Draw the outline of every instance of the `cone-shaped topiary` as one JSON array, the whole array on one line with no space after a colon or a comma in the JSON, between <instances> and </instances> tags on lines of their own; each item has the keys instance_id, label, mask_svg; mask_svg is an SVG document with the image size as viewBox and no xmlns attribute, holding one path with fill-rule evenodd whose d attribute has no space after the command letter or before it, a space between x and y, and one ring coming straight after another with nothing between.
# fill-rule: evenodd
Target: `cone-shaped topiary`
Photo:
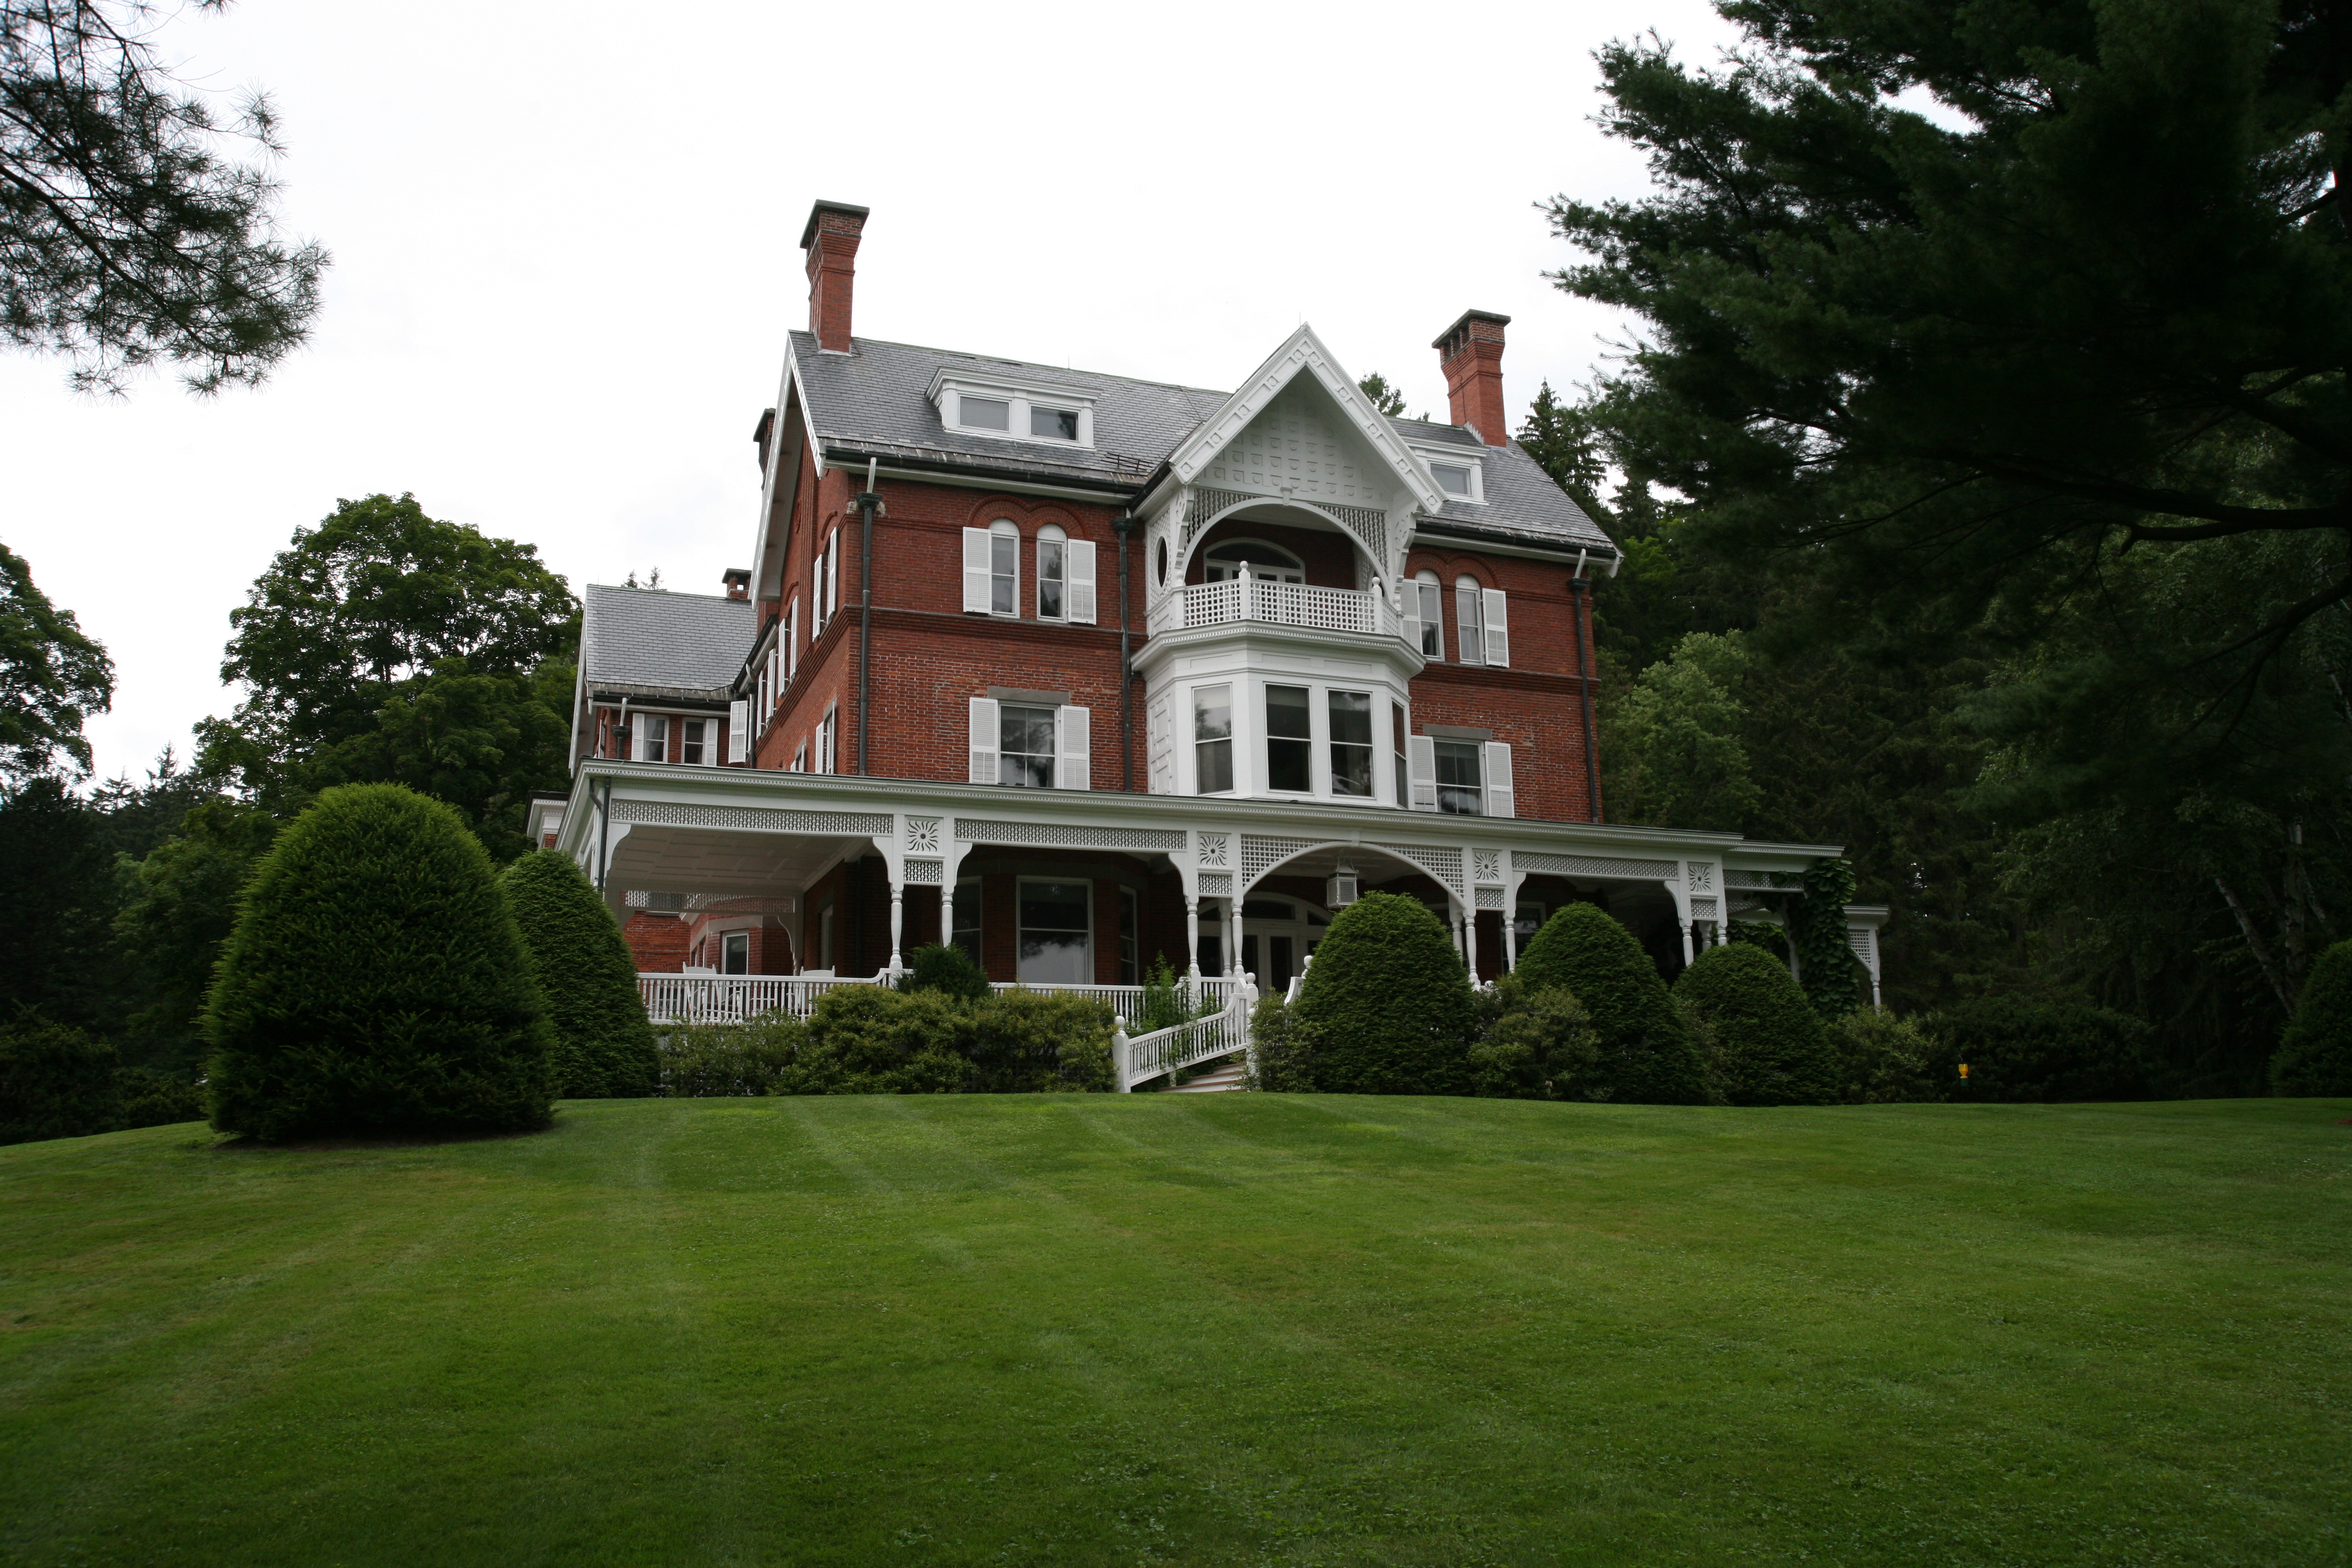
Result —
<instances>
[{"instance_id":1,"label":"cone-shaped topiary","mask_svg":"<svg viewBox=\"0 0 2352 1568\"><path fill-rule=\"evenodd\" d=\"M2310 972L2294 1016L2270 1065L2274 1093L2289 1097L2352 1097L2352 941L2335 943L2322 954Z\"/></svg>"},{"instance_id":2,"label":"cone-shaped topiary","mask_svg":"<svg viewBox=\"0 0 2352 1568\"><path fill-rule=\"evenodd\" d=\"M1822 1019L1787 968L1759 946L1738 942L1707 949L1677 980L1673 993L1696 1008L1712 1033L1723 1090L1731 1104L1751 1106L1832 1103L1841 1098L1841 1063Z\"/></svg>"},{"instance_id":3,"label":"cone-shaped topiary","mask_svg":"<svg viewBox=\"0 0 2352 1568\"><path fill-rule=\"evenodd\" d=\"M511 1131L544 1127L551 1118L550 1027L517 924L485 852L451 807L395 784L331 788L284 831L257 866L219 963L205 1020L215 1128L272 1140L353 1132Z\"/></svg>"},{"instance_id":4,"label":"cone-shaped topiary","mask_svg":"<svg viewBox=\"0 0 2352 1568\"><path fill-rule=\"evenodd\" d=\"M1468 1048L1477 1027L1468 975L1444 927L1418 900L1373 892L1339 912L1313 956L1295 1006L1297 1023L1316 1041L1312 1069L1317 1088L1326 1092L1456 1094L1468 1090Z\"/></svg>"},{"instance_id":5,"label":"cone-shaped topiary","mask_svg":"<svg viewBox=\"0 0 2352 1568\"><path fill-rule=\"evenodd\" d=\"M633 959L618 926L586 877L570 858L552 850L524 853L499 879L516 917L555 1032L551 1063L557 1095L574 1098L649 1097L660 1094L660 1071L654 1034L639 994Z\"/></svg>"},{"instance_id":6,"label":"cone-shaped topiary","mask_svg":"<svg viewBox=\"0 0 2352 1568\"><path fill-rule=\"evenodd\" d=\"M1585 1007L1600 1037L1602 1059L1593 1077L1593 1090L1622 1102L1694 1104L1706 1101L1704 1068L1695 1045L1653 963L1631 932L1597 905L1580 902L1565 906L1549 920L1520 953L1515 971L1530 990L1563 986Z\"/></svg>"}]
</instances>

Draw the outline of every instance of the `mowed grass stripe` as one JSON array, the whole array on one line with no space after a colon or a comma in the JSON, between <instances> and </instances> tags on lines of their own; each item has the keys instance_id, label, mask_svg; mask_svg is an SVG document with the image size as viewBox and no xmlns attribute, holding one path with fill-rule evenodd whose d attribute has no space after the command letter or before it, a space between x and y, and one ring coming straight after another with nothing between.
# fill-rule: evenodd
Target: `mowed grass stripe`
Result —
<instances>
[{"instance_id":1,"label":"mowed grass stripe","mask_svg":"<svg viewBox=\"0 0 2352 1568\"><path fill-rule=\"evenodd\" d=\"M404 1149L220 1149L188 1127L0 1150L0 1553L7 1563L1708 1563L1762 1557L1860 1563L2329 1563L2352 1557L2343 1500L2352 1131L2326 1101L2104 1107L1900 1107L1770 1111L1270 1096L1050 1097L573 1102L544 1136Z\"/></svg>"}]
</instances>

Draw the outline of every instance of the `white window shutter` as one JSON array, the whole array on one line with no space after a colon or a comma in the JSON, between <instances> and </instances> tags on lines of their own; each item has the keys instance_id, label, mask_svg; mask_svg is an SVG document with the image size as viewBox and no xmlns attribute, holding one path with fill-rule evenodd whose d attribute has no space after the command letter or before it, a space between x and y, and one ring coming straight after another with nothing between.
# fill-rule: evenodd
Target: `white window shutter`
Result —
<instances>
[{"instance_id":1,"label":"white window shutter","mask_svg":"<svg viewBox=\"0 0 2352 1568\"><path fill-rule=\"evenodd\" d=\"M1423 622L1419 612L1421 600L1420 584L1408 582L1403 586L1401 597L1404 609L1402 619L1403 636L1409 646L1416 654L1423 651Z\"/></svg>"},{"instance_id":2,"label":"white window shutter","mask_svg":"<svg viewBox=\"0 0 2352 1568\"><path fill-rule=\"evenodd\" d=\"M840 531L836 528L828 539L826 552L825 590L827 597L826 612L829 618L838 611L840 599Z\"/></svg>"},{"instance_id":3,"label":"white window shutter","mask_svg":"<svg viewBox=\"0 0 2352 1568\"><path fill-rule=\"evenodd\" d=\"M749 760L749 715L751 704L748 700L736 700L730 703L729 719L728 759L730 763L740 763Z\"/></svg>"},{"instance_id":4,"label":"white window shutter","mask_svg":"<svg viewBox=\"0 0 2352 1568\"><path fill-rule=\"evenodd\" d=\"M1066 605L1066 619L1073 623L1094 624L1097 620L1097 546L1093 541L1070 540L1065 545Z\"/></svg>"},{"instance_id":5,"label":"white window shutter","mask_svg":"<svg viewBox=\"0 0 2352 1568\"><path fill-rule=\"evenodd\" d=\"M1090 710L1087 707L1066 705L1057 710L1057 732L1059 761L1056 772L1056 782L1060 787L1069 789L1091 789L1090 731Z\"/></svg>"},{"instance_id":6,"label":"white window shutter","mask_svg":"<svg viewBox=\"0 0 2352 1568\"><path fill-rule=\"evenodd\" d=\"M783 639L785 654L785 678L788 682L796 671L798 650L798 614L800 600L796 594L787 605L783 631Z\"/></svg>"},{"instance_id":7,"label":"white window shutter","mask_svg":"<svg viewBox=\"0 0 2352 1568\"><path fill-rule=\"evenodd\" d=\"M1475 587L1456 586L1456 627L1460 661L1465 664L1479 664L1485 662L1483 638L1479 634L1481 620L1481 591Z\"/></svg>"},{"instance_id":8,"label":"white window shutter","mask_svg":"<svg viewBox=\"0 0 2352 1568\"><path fill-rule=\"evenodd\" d=\"M997 700L981 697L970 699L970 722L969 726L970 764L969 783L992 784L1001 782L998 754L1001 739L999 704Z\"/></svg>"},{"instance_id":9,"label":"white window shutter","mask_svg":"<svg viewBox=\"0 0 2352 1568\"><path fill-rule=\"evenodd\" d=\"M1507 668L1509 664L1507 614L1505 591L1488 588L1483 594L1485 628L1486 663Z\"/></svg>"},{"instance_id":10,"label":"white window shutter","mask_svg":"<svg viewBox=\"0 0 2352 1568\"><path fill-rule=\"evenodd\" d=\"M1408 770L1411 786L1410 809L1426 811L1437 810L1434 747L1434 739L1424 735L1412 735L1407 738Z\"/></svg>"},{"instance_id":11,"label":"white window shutter","mask_svg":"<svg viewBox=\"0 0 2352 1568\"><path fill-rule=\"evenodd\" d=\"M1507 742L1488 742L1484 748L1485 814L1491 816L1512 817L1516 816L1512 763L1512 748Z\"/></svg>"},{"instance_id":12,"label":"white window shutter","mask_svg":"<svg viewBox=\"0 0 2352 1568\"><path fill-rule=\"evenodd\" d=\"M962 530L963 574L963 609L965 613L989 614L992 601L992 537L989 530L967 527ZM995 782L992 772L989 782Z\"/></svg>"}]
</instances>

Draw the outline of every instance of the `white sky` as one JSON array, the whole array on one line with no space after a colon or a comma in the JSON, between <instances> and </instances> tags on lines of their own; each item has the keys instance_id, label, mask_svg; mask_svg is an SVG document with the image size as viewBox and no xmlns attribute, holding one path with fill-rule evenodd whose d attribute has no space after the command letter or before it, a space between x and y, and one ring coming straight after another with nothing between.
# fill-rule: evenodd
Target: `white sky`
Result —
<instances>
[{"instance_id":1,"label":"white sky","mask_svg":"<svg viewBox=\"0 0 2352 1568\"><path fill-rule=\"evenodd\" d=\"M750 432L777 388L784 331L807 322L799 232L815 196L870 205L855 298L859 334L1222 388L1234 384L1305 318L1350 369L1399 382L1414 413L1446 414L1432 339L1466 307L1512 315L1505 367L1515 426L1544 377L1564 393L1626 328L1540 278L1570 258L1534 205L1557 191L1591 199L1643 190L1639 157L1596 130L1598 45L1654 28L1691 61L1709 60L1729 31L1694 0L1607 7L1510 1L1454 12L1438 5L706 5L678 11L419 3L387 8L244 0L224 17L183 14L162 37L192 79L222 90L266 87L284 117L287 226L334 253L314 339L261 388L196 402L166 378L103 402L68 392L63 361L0 351L0 535L117 660L116 708L90 723L100 775L138 769L236 699L216 678L230 611L290 535L348 496L413 490L431 514L531 542L574 587L660 566L667 587L716 593L723 568L748 563L757 476Z\"/></svg>"}]
</instances>

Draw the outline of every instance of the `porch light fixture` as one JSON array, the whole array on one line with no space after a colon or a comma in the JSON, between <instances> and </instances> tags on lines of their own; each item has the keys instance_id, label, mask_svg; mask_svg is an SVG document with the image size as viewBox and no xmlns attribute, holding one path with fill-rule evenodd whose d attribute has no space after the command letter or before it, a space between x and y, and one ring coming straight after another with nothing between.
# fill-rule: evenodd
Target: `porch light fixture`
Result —
<instances>
[{"instance_id":1,"label":"porch light fixture","mask_svg":"<svg viewBox=\"0 0 2352 1568\"><path fill-rule=\"evenodd\" d=\"M1359 878L1352 868L1341 864L1327 881L1325 908L1337 910L1357 901L1360 895Z\"/></svg>"}]
</instances>

